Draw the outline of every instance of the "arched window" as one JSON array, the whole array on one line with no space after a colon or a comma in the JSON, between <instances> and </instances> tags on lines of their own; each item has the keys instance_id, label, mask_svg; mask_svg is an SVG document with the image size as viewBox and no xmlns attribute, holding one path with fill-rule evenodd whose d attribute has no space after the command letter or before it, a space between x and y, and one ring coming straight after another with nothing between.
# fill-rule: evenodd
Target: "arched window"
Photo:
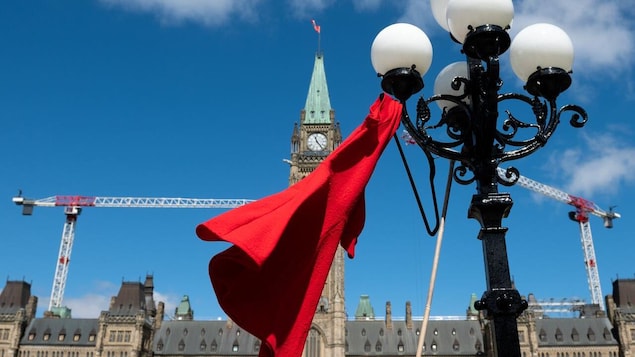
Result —
<instances>
[{"instance_id":1,"label":"arched window","mask_svg":"<svg viewBox=\"0 0 635 357\"><path fill-rule=\"evenodd\" d=\"M320 332L316 328L311 328L307 339L305 345L306 357L321 357L321 351L322 349Z\"/></svg>"}]
</instances>

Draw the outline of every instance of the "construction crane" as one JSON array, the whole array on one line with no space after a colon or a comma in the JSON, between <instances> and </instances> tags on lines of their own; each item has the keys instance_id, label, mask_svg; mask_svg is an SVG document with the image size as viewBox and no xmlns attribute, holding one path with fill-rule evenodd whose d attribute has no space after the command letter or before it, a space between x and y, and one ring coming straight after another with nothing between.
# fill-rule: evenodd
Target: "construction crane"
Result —
<instances>
[{"instance_id":1,"label":"construction crane","mask_svg":"<svg viewBox=\"0 0 635 357\"><path fill-rule=\"evenodd\" d=\"M571 195L565 192L533 180L518 174L516 183L520 186L531 190L575 207L575 211L569 212L569 218L574 221L578 222L580 227L581 241L584 255L588 284L591 296L591 300L592 304L598 304L601 310L605 310L597 264L589 219L590 214L603 218L605 228L613 228L613 219L622 217L616 211L615 213L611 207L608 212L602 209L592 202L583 198ZM499 167L498 170L499 176L504 180L509 182L513 181L506 177L507 171Z\"/></svg>"},{"instance_id":2,"label":"construction crane","mask_svg":"<svg viewBox=\"0 0 635 357\"><path fill-rule=\"evenodd\" d=\"M83 196L55 196L33 200L22 197L21 193L12 199L15 204L23 207L22 215L31 215L35 207L63 207L66 218L63 230L50 299L48 311L58 315L64 308L62 304L74 238L77 219L83 207L137 208L234 208L255 201L247 199L206 199L184 198L159 198L137 197L105 197Z\"/></svg>"}]
</instances>

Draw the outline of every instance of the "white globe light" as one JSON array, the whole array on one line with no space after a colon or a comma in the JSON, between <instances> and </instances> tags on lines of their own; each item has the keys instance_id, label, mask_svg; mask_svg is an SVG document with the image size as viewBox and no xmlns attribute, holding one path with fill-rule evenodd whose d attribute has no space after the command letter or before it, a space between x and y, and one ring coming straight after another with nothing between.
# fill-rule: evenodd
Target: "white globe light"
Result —
<instances>
[{"instance_id":1,"label":"white globe light","mask_svg":"<svg viewBox=\"0 0 635 357\"><path fill-rule=\"evenodd\" d=\"M448 26L454 38L461 43L464 43L465 38L469 31L468 25L475 29L475 28L482 25L497 25L503 28L510 26L514 15L514 10L512 0L449 0L446 11Z\"/></svg>"},{"instance_id":2,"label":"white globe light","mask_svg":"<svg viewBox=\"0 0 635 357\"><path fill-rule=\"evenodd\" d=\"M574 51L572 42L567 34L563 30L556 26L545 23L540 23L526 27L517 34L513 40L510 47L510 60L513 71L523 82L527 81L528 77L539 68L557 67L569 72L571 71L574 57Z\"/></svg>"},{"instance_id":3,"label":"white globe light","mask_svg":"<svg viewBox=\"0 0 635 357\"><path fill-rule=\"evenodd\" d=\"M391 70L399 68L410 68L414 64L416 69L422 77L429 69L432 61L432 45L427 35L420 29L413 25L405 23L397 23L387 27L380 31L372 43L371 52L371 61L376 73L383 75Z\"/></svg>"},{"instance_id":4,"label":"white globe light","mask_svg":"<svg viewBox=\"0 0 635 357\"><path fill-rule=\"evenodd\" d=\"M447 23L447 18L446 13L449 0L430 0L430 3L433 16L439 25L447 31L449 32L450 30Z\"/></svg>"},{"instance_id":5,"label":"white globe light","mask_svg":"<svg viewBox=\"0 0 635 357\"><path fill-rule=\"evenodd\" d=\"M468 63L464 62L454 62L442 69L437 76L434 83L434 94L439 95L441 94L459 96L464 94L465 86L463 83L458 90L453 89L451 85L454 78L459 77L468 78ZM455 102L444 100L435 101L441 109L445 108L449 109L457 105Z\"/></svg>"}]
</instances>

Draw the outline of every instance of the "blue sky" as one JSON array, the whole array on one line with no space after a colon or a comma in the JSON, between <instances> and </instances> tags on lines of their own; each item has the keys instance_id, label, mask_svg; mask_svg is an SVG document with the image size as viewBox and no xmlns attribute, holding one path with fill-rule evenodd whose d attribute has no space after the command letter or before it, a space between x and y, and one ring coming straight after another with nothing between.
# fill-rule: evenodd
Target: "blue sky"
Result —
<instances>
[{"instance_id":1,"label":"blue sky","mask_svg":"<svg viewBox=\"0 0 635 357\"><path fill-rule=\"evenodd\" d=\"M287 187L291 131L304 105L318 41L310 22L314 17L322 29L321 41L332 105L345 136L360 124L381 88L370 63L370 46L377 32L398 20L414 23L426 31L434 46L434 58L423 93L430 96L435 74L448 63L462 59L458 48L432 18L427 1L336 0L67 0L4 1L0 5L0 160L0 234L2 241L0 272L8 279L32 281L32 292L39 297L38 316L47 308L64 220L62 208L37 208L32 216L26 216L10 201L20 188L29 199L61 195L259 199ZM635 49L633 9L621 1L569 0L514 1L516 11L512 33L533 22L554 22L570 34L576 51L572 86L559 101L582 105L591 116L585 129L573 129L564 119L551 141L534 155L513 163L523 175L593 201L606 210L613 205L622 216L611 230L604 229L598 217L591 221L603 293L610 294L612 279L634 277L633 261L635 141L632 108L635 103L634 68ZM79 218L64 301L76 317L98 317L123 281L142 281L147 273L154 274L157 299L166 302L169 315L184 294L190 296L197 319L225 318L214 297L207 273L208 260L227 245L200 241L194 234L194 227L224 210L113 208L86 208ZM353 317L360 294L368 294L378 316L384 315L384 303L391 300L394 316L403 316L406 301L412 301L414 314L422 316L435 241L426 235L394 144L389 144L367 188L367 222L353 259L346 262L346 308ZM507 237L512 274L521 294L533 293L540 299L589 299L578 226L567 218L569 206L512 186L513 209L504 224L510 228ZM486 287L477 221L467 220L467 208L474 188L454 184L431 315L463 315L472 292L480 296ZM426 183L427 167L419 150L411 145L406 149L427 208L430 204ZM503 91L522 91L505 54L502 60ZM442 193L447 164L438 159L438 191Z\"/></svg>"}]
</instances>

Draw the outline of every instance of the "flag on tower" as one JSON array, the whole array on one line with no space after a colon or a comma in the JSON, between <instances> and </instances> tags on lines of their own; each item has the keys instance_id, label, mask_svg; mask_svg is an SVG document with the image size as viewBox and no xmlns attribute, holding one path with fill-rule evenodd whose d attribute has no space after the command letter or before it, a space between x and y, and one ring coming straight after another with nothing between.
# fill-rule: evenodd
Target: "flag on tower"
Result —
<instances>
[{"instance_id":1,"label":"flag on tower","mask_svg":"<svg viewBox=\"0 0 635 357\"><path fill-rule=\"evenodd\" d=\"M314 29L317 33L320 33L321 31L321 27L318 25L317 24L315 20L312 20L312 24Z\"/></svg>"},{"instance_id":2,"label":"flag on tower","mask_svg":"<svg viewBox=\"0 0 635 357\"><path fill-rule=\"evenodd\" d=\"M234 245L211 258L209 265L209 276L220 306L235 323L261 340L260 357L300 357L336 251L340 244L353 258L355 245L365 223L365 188L381 154L400 124L402 104L383 93L370 108L370 112L362 124L308 176L283 191L229 211L197 226L196 235L204 241L225 241Z\"/></svg>"}]
</instances>

